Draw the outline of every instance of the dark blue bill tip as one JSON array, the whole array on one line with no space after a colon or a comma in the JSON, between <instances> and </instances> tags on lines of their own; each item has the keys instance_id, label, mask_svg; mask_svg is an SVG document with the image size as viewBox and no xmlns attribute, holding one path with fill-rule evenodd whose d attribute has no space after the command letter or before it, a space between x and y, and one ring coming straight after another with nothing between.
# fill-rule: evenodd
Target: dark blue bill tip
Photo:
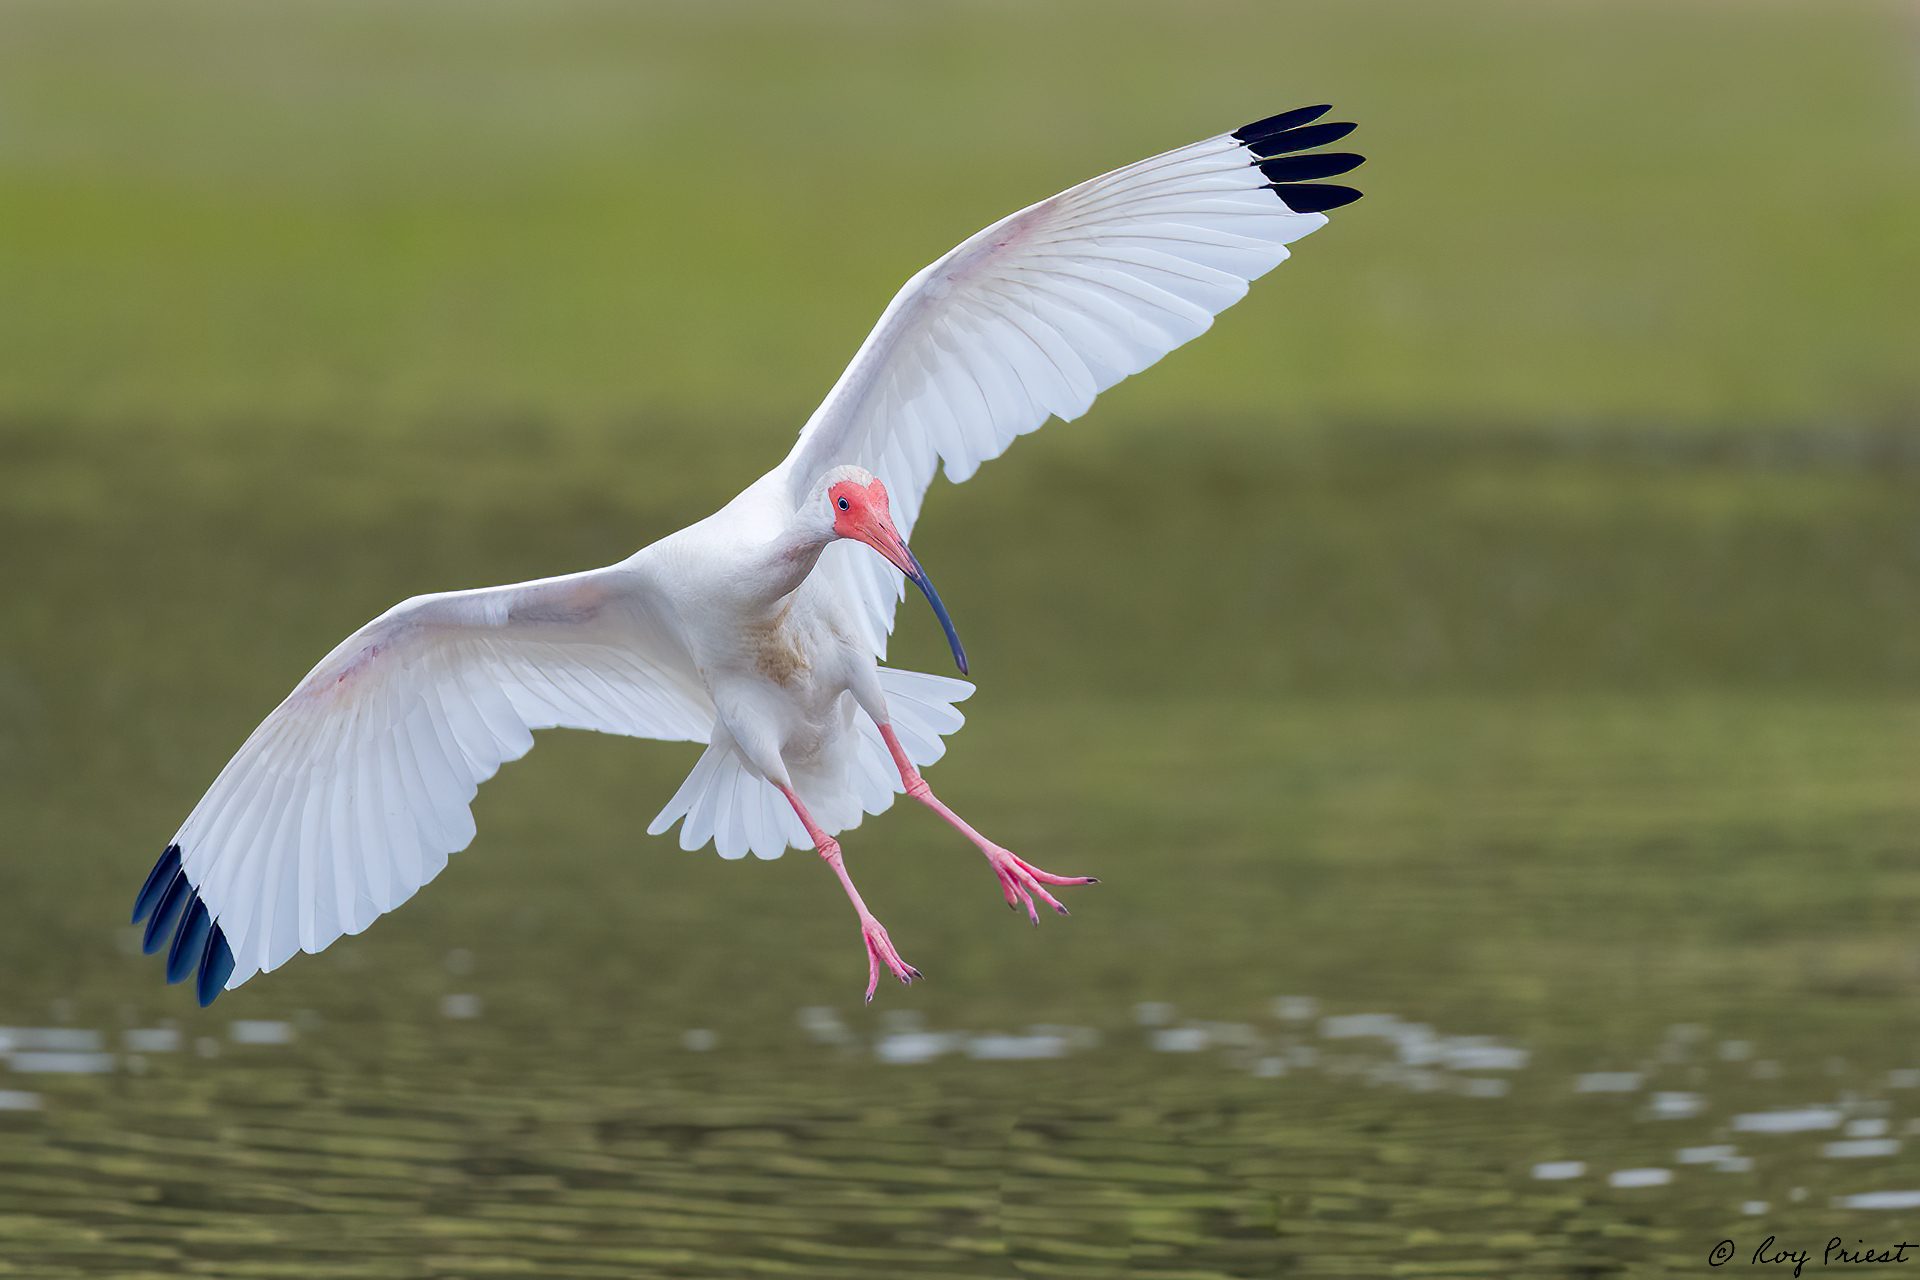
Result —
<instances>
[{"instance_id":1,"label":"dark blue bill tip","mask_svg":"<svg viewBox=\"0 0 1920 1280\"><path fill-rule=\"evenodd\" d=\"M947 609L923 568L911 577L926 597L944 631L958 669L962 675L968 674L968 664L964 649Z\"/></svg>"}]
</instances>

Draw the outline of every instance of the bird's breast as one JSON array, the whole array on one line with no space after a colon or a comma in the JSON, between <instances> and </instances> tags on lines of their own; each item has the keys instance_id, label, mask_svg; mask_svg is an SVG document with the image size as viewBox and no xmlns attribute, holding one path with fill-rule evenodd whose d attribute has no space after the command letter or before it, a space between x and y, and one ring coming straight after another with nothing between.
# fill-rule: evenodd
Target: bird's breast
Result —
<instances>
[{"instance_id":1,"label":"bird's breast","mask_svg":"<svg viewBox=\"0 0 1920 1280\"><path fill-rule=\"evenodd\" d=\"M731 638L729 660L723 664L741 675L748 675L796 696L821 674L824 635L817 619L790 596L770 613L738 620Z\"/></svg>"},{"instance_id":2,"label":"bird's breast","mask_svg":"<svg viewBox=\"0 0 1920 1280\"><path fill-rule=\"evenodd\" d=\"M769 681L784 688L793 688L811 669L810 648L798 627L792 625L790 604L772 624L755 628L749 639L754 669Z\"/></svg>"}]
</instances>

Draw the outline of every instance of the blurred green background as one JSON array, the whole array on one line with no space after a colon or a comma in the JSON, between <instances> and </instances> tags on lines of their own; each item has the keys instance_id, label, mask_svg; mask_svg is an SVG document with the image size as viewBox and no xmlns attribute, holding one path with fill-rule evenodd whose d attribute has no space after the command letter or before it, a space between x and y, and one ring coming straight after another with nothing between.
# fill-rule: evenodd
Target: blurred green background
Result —
<instances>
[{"instance_id":1,"label":"blurred green background","mask_svg":"<svg viewBox=\"0 0 1920 1280\"><path fill-rule=\"evenodd\" d=\"M0 1275L854 1275L1695 1274L1715 1240L1895 1238L1919 1213L1920 847L1920 24L1901 3L734 4L9 3L0 8L0 634ZM902 279L980 225L1085 176L1276 111L1324 99L1358 122L1367 193L1199 341L931 503L914 540L954 608L981 683L938 785L980 827L1044 867L1103 878L1037 931L1008 917L979 858L922 813L872 818L847 841L865 895L928 982L860 1008L861 955L836 885L810 858L728 865L642 834L697 753L686 747L555 734L480 794L480 838L426 894L369 932L197 1010L138 951L123 914L153 857L244 734L335 640L405 595L600 565L709 511L775 461ZM939 632L908 607L893 661L943 670Z\"/></svg>"}]
</instances>

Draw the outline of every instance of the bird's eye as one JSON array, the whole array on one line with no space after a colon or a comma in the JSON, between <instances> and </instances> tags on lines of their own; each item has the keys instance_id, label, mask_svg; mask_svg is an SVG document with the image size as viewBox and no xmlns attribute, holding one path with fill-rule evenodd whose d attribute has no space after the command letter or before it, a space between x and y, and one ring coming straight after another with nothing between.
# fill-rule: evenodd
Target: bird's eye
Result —
<instances>
[{"instance_id":1,"label":"bird's eye","mask_svg":"<svg viewBox=\"0 0 1920 1280\"><path fill-rule=\"evenodd\" d=\"M837 500L837 505L840 510L848 510L850 506L848 499L842 497Z\"/></svg>"}]
</instances>

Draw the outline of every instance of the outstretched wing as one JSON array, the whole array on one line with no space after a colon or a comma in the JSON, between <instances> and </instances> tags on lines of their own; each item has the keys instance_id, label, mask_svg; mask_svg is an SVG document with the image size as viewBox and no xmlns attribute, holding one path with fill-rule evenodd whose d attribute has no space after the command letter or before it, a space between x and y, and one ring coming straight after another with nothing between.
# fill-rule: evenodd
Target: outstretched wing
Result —
<instances>
[{"instance_id":1,"label":"outstretched wing","mask_svg":"<svg viewBox=\"0 0 1920 1280\"><path fill-rule=\"evenodd\" d=\"M201 1004L301 951L318 952L344 933L358 933L431 880L476 834L470 806L479 784L532 747L532 730L561 726L666 740L708 741L715 720L712 705L690 664L661 624L642 576L624 565L519 585L418 597L401 604L353 634L324 659L247 739L171 841L138 896L132 918L147 921L145 948L150 953L171 941L166 968L169 982L195 975Z\"/></svg>"},{"instance_id":2,"label":"outstretched wing","mask_svg":"<svg viewBox=\"0 0 1920 1280\"><path fill-rule=\"evenodd\" d=\"M1069 421L1085 411L1097 394L1200 334L1258 278L1287 258L1286 244L1326 224L1323 212L1360 198L1352 188L1313 182L1355 168L1361 156L1311 151L1351 132L1350 123L1313 123L1329 109L1320 105L1284 113L1094 178L993 224L918 273L898 292L782 465L796 504L825 470L847 462L867 467L887 484L895 524L909 535L938 460L956 484L1053 415ZM835 577L877 655L883 656L903 582L876 557L839 543L828 548L818 569Z\"/></svg>"}]
</instances>

